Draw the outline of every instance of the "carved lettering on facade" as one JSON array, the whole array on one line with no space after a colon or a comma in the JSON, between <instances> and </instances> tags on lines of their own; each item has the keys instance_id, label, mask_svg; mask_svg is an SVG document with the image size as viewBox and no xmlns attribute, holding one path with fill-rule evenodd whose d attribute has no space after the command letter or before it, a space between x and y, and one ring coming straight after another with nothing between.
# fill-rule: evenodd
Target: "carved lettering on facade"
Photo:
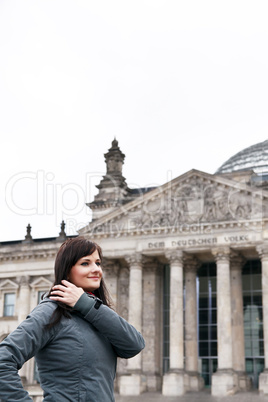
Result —
<instances>
[{"instance_id":1,"label":"carved lettering on facade","mask_svg":"<svg viewBox=\"0 0 268 402\"><path fill-rule=\"evenodd\" d=\"M231 243L238 242L249 241L249 236L247 235L242 235L238 236L226 236L224 237L224 241L227 243Z\"/></svg>"},{"instance_id":2,"label":"carved lettering on facade","mask_svg":"<svg viewBox=\"0 0 268 402\"><path fill-rule=\"evenodd\" d=\"M210 245L217 244L217 238L215 237L211 238L203 238L189 239L174 241L172 241L172 247L178 247L189 246L206 245Z\"/></svg>"},{"instance_id":3,"label":"carved lettering on facade","mask_svg":"<svg viewBox=\"0 0 268 402\"><path fill-rule=\"evenodd\" d=\"M165 243L163 242L156 242L154 243L148 243L148 248L163 248L165 247Z\"/></svg>"},{"instance_id":4,"label":"carved lettering on facade","mask_svg":"<svg viewBox=\"0 0 268 402\"><path fill-rule=\"evenodd\" d=\"M171 246L173 247L206 246L210 246L218 244L222 244L222 242L227 243L237 243L246 242L250 241L250 236L248 235L235 235L231 236L226 236L222 238L213 237L205 238L207 237L201 238L203 237L192 238L188 238L177 240L172 240L171 242ZM161 249L166 248L166 243L164 242L152 242L148 243L147 248L152 249Z\"/></svg>"}]
</instances>

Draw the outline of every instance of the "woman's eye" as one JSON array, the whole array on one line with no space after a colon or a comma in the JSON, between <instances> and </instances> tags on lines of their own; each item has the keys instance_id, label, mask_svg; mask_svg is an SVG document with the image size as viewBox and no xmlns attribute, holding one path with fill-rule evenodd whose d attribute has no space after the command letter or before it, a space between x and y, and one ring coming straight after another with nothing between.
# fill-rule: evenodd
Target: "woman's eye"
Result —
<instances>
[{"instance_id":1,"label":"woman's eye","mask_svg":"<svg viewBox=\"0 0 268 402\"><path fill-rule=\"evenodd\" d=\"M98 266L101 266L101 263L99 262L94 263Z\"/></svg>"},{"instance_id":2,"label":"woman's eye","mask_svg":"<svg viewBox=\"0 0 268 402\"><path fill-rule=\"evenodd\" d=\"M85 266L89 265L88 264L87 262L84 262L80 265Z\"/></svg>"}]
</instances>

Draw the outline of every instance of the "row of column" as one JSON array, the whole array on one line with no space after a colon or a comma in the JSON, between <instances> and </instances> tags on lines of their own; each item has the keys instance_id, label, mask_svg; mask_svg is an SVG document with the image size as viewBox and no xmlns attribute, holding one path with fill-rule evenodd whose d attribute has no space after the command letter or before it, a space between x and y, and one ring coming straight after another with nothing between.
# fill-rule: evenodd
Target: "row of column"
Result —
<instances>
[{"instance_id":1,"label":"row of column","mask_svg":"<svg viewBox=\"0 0 268 402\"><path fill-rule=\"evenodd\" d=\"M170 371L163 377L163 395L183 395L187 390L198 391L203 387L203 382L198 372L198 352L196 286L196 276L198 264L194 257L184 258L181 250L169 256L171 269L170 278L171 283L177 286L170 285L170 316L171 324L170 339ZM218 352L218 368L212 379L212 394L216 396L230 395L240 388L247 388L248 382L245 373L245 363L243 319L242 279L241 274L241 258L232 254L232 282L230 275L230 249L218 249L213 251L217 266L217 309L218 313L217 328ZM183 338L182 330L183 326L183 281L183 270L185 274L185 371L184 367ZM175 280L180 276L180 282ZM178 342L181 346L178 351ZM179 311L176 306L180 306Z\"/></svg>"},{"instance_id":2,"label":"row of column","mask_svg":"<svg viewBox=\"0 0 268 402\"><path fill-rule=\"evenodd\" d=\"M239 390L247 390L250 386L250 381L245 372L245 356L243 314L242 278L242 265L244 261L241 256L233 252L228 248L221 248L212 250L217 266L217 330L218 352L218 365L217 372L212 375L212 395L217 396L231 395ZM170 333L170 371L164 376L163 385L163 395L181 395L190 390L199 390L202 386L202 381L199 376L198 371L197 313L196 304L196 275L198 264L193 257L184 258L181 250L169 255L171 271L170 269L170 318L171 322ZM262 263L263 322L264 330L264 345L268 345L268 247L261 246L258 250ZM265 369L259 379L259 390L268 395L268 348L265 348ZM185 367L184 369L183 339L182 328L183 310L181 306L183 301L183 285L182 280L184 270L185 277Z\"/></svg>"},{"instance_id":3,"label":"row of column","mask_svg":"<svg viewBox=\"0 0 268 402\"><path fill-rule=\"evenodd\" d=\"M192 256L186 257L180 249L166 253L170 266L170 371L164 375L162 390L163 394L172 396L183 395L187 390L198 391L203 387L203 380L198 372L198 349L196 287L196 276L199 262ZM245 373L245 361L242 284L242 265L244 261L242 257L226 248L212 250L217 266L217 312L218 370L212 377L212 395L217 396L231 395L239 390L246 390L249 386L249 380ZM129 286L129 320L138 330L142 331L142 262L141 255L136 255L127 259L130 267ZM127 362L127 375L123 375L120 380L120 393L126 395L140 394L143 390L141 356L140 354ZM268 247L258 249L262 263L263 313L264 337L264 343L268 345ZM268 394L268 353L268 348L265 348L265 370L260 377L260 390ZM183 273L185 277L185 343L184 340L183 316ZM184 343L185 345L185 360L184 357Z\"/></svg>"},{"instance_id":4,"label":"row of column","mask_svg":"<svg viewBox=\"0 0 268 402\"><path fill-rule=\"evenodd\" d=\"M198 391L205 385L198 371L197 313L196 304L196 274L198 266L197 260L193 257L184 258L182 251L175 251L165 254L170 263L170 364L169 372L164 375L163 381L162 394L169 396L175 396L184 394L187 390ZM183 318L183 271L185 274L185 343L184 341ZM185 345L185 365L184 362L184 343Z\"/></svg>"}]
</instances>

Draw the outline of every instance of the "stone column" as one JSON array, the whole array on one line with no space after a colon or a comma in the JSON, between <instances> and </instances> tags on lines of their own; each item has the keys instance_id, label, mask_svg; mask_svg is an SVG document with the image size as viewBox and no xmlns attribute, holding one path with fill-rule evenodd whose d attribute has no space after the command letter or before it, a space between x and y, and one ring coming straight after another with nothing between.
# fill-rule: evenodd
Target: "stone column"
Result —
<instances>
[{"instance_id":1,"label":"stone column","mask_svg":"<svg viewBox=\"0 0 268 402\"><path fill-rule=\"evenodd\" d=\"M125 257L130 266L129 289L129 315L128 320L138 331L142 332L142 298L143 294L142 289L142 259L141 254L136 254ZM127 375L122 375L120 379L119 389L121 395L138 395L145 390L144 389L141 379L141 359L142 355L140 354L132 358L127 361Z\"/></svg>"},{"instance_id":2,"label":"stone column","mask_svg":"<svg viewBox=\"0 0 268 402\"><path fill-rule=\"evenodd\" d=\"M231 301L232 323L232 347L233 365L233 369L236 373L238 377L238 386L239 390L244 391L249 390L250 386L250 380L245 371L245 353L244 330L243 302L242 283L242 266L245 262L245 260L242 256L237 253L232 252L230 255L231 283Z\"/></svg>"},{"instance_id":3,"label":"stone column","mask_svg":"<svg viewBox=\"0 0 268 402\"><path fill-rule=\"evenodd\" d=\"M113 306L117 312L117 289L119 265L117 261L110 260L106 259L104 259L102 264L103 266L104 276L105 282L112 299L113 305Z\"/></svg>"},{"instance_id":4,"label":"stone column","mask_svg":"<svg viewBox=\"0 0 268 402\"><path fill-rule=\"evenodd\" d=\"M264 394L268 394L268 243L266 242L256 249L259 253L261 259L262 269L262 295L263 317L263 325L264 345L265 367L263 372L259 375L259 391Z\"/></svg>"},{"instance_id":5,"label":"stone column","mask_svg":"<svg viewBox=\"0 0 268 402\"><path fill-rule=\"evenodd\" d=\"M161 352L160 348L162 337L162 317L160 313L162 304L161 289L160 268L158 260L156 258L144 257L142 261L143 267L143 335L146 340L146 346L143 352L142 367L142 372L146 379L147 386L146 390L149 392L153 392L160 391L162 387L162 376L160 376L161 368Z\"/></svg>"},{"instance_id":6,"label":"stone column","mask_svg":"<svg viewBox=\"0 0 268 402\"><path fill-rule=\"evenodd\" d=\"M233 394L237 391L238 385L237 377L233 371L232 340L231 308L231 297L230 274L229 248L223 248L212 251L215 256L217 265L217 328L218 350L218 367L217 372L212 375L212 396L225 396Z\"/></svg>"},{"instance_id":7,"label":"stone column","mask_svg":"<svg viewBox=\"0 0 268 402\"><path fill-rule=\"evenodd\" d=\"M169 372L164 375L162 393L167 396L174 396L183 395L186 391L185 387L184 368L184 355L183 351L184 347L183 342L183 254L181 250L175 250L167 253L166 255L170 262L170 368Z\"/></svg>"},{"instance_id":8,"label":"stone column","mask_svg":"<svg viewBox=\"0 0 268 402\"><path fill-rule=\"evenodd\" d=\"M30 312L30 296L29 277L27 276L22 276L20 279L19 297L18 310L18 321L19 323L23 321Z\"/></svg>"},{"instance_id":9,"label":"stone column","mask_svg":"<svg viewBox=\"0 0 268 402\"><path fill-rule=\"evenodd\" d=\"M185 357L185 366L188 382L188 391L198 391L204 387L204 381L198 372L198 357L197 314L196 280L197 270L199 264L196 258L189 256L184 259L185 287Z\"/></svg>"}]
</instances>

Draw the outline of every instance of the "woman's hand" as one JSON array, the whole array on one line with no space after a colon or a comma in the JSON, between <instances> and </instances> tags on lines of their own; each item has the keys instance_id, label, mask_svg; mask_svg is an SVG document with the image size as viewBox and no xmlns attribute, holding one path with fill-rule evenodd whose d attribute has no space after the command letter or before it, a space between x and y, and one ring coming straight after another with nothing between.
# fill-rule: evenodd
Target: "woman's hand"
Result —
<instances>
[{"instance_id":1,"label":"woman's hand","mask_svg":"<svg viewBox=\"0 0 268 402\"><path fill-rule=\"evenodd\" d=\"M63 280L61 281L62 285L57 285L53 286L50 297L50 299L64 303L71 307L73 307L84 292L84 291L81 287L77 287L73 284L67 280Z\"/></svg>"}]
</instances>

